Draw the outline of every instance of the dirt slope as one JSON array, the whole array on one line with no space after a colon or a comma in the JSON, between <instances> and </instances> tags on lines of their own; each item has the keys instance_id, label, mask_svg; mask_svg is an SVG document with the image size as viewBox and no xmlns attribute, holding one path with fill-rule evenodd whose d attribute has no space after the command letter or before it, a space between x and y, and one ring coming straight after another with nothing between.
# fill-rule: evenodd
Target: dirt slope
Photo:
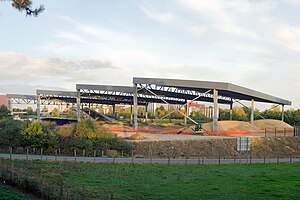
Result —
<instances>
[{"instance_id":1,"label":"dirt slope","mask_svg":"<svg viewBox=\"0 0 300 200\"><path fill-rule=\"evenodd\" d=\"M284 122L279 120L269 119L263 119L261 120L256 120L254 121L254 125L260 129L265 129L265 128L270 129L279 128L279 129L288 128L286 129L294 128L288 124Z\"/></svg>"},{"instance_id":2,"label":"dirt slope","mask_svg":"<svg viewBox=\"0 0 300 200\"><path fill-rule=\"evenodd\" d=\"M250 124L249 122L239 121L218 121L219 131L234 130L259 130L259 128L254 125ZM212 131L213 125L212 121L211 123L205 123L201 126L207 131Z\"/></svg>"}]
</instances>

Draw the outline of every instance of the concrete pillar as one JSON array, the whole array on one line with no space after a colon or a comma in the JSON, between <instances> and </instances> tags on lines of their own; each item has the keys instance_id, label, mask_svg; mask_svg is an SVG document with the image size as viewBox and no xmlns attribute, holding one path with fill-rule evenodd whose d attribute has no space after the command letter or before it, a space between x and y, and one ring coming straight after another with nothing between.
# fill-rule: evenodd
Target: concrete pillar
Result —
<instances>
[{"instance_id":1,"label":"concrete pillar","mask_svg":"<svg viewBox=\"0 0 300 200\"><path fill-rule=\"evenodd\" d=\"M80 106L81 102L80 95L80 91L78 88L77 93L76 101L77 113L77 120L79 123L80 119Z\"/></svg>"},{"instance_id":2,"label":"concrete pillar","mask_svg":"<svg viewBox=\"0 0 300 200\"><path fill-rule=\"evenodd\" d=\"M148 120L148 103L146 103L145 108L145 117L147 123Z\"/></svg>"},{"instance_id":3,"label":"concrete pillar","mask_svg":"<svg viewBox=\"0 0 300 200\"><path fill-rule=\"evenodd\" d=\"M131 103L130 108L130 124L133 124L133 107Z\"/></svg>"},{"instance_id":4,"label":"concrete pillar","mask_svg":"<svg viewBox=\"0 0 300 200\"><path fill-rule=\"evenodd\" d=\"M252 125L254 121L254 99L252 99L251 104L251 112L250 121Z\"/></svg>"},{"instance_id":5,"label":"concrete pillar","mask_svg":"<svg viewBox=\"0 0 300 200\"><path fill-rule=\"evenodd\" d=\"M115 118L116 115L115 114L115 104L113 104L112 107L112 114Z\"/></svg>"},{"instance_id":6,"label":"concrete pillar","mask_svg":"<svg viewBox=\"0 0 300 200\"><path fill-rule=\"evenodd\" d=\"M41 111L40 107L41 103L41 98L39 94L37 96L37 120L40 121L41 121Z\"/></svg>"},{"instance_id":7,"label":"concrete pillar","mask_svg":"<svg viewBox=\"0 0 300 200\"><path fill-rule=\"evenodd\" d=\"M233 106L233 102L231 102L230 105L230 120L232 120L233 116L233 109L232 111Z\"/></svg>"},{"instance_id":8,"label":"concrete pillar","mask_svg":"<svg viewBox=\"0 0 300 200\"><path fill-rule=\"evenodd\" d=\"M218 131L218 90L216 89L213 90L214 104L214 110L213 114L214 112L213 119L213 131Z\"/></svg>"},{"instance_id":9,"label":"concrete pillar","mask_svg":"<svg viewBox=\"0 0 300 200\"><path fill-rule=\"evenodd\" d=\"M188 105L187 100L185 100L186 104L184 107L185 113L184 120L184 124L186 127L187 123L187 117L185 116L188 116Z\"/></svg>"},{"instance_id":10,"label":"concrete pillar","mask_svg":"<svg viewBox=\"0 0 300 200\"><path fill-rule=\"evenodd\" d=\"M133 97L134 105L134 127L137 132L138 126L138 104L137 89L137 84L135 84L133 85L134 89Z\"/></svg>"},{"instance_id":11,"label":"concrete pillar","mask_svg":"<svg viewBox=\"0 0 300 200\"><path fill-rule=\"evenodd\" d=\"M10 112L14 111L12 110L11 99L10 98L7 98L7 108Z\"/></svg>"},{"instance_id":12,"label":"concrete pillar","mask_svg":"<svg viewBox=\"0 0 300 200\"><path fill-rule=\"evenodd\" d=\"M284 121L284 105L282 105L282 111L281 115L282 113L281 120Z\"/></svg>"}]
</instances>

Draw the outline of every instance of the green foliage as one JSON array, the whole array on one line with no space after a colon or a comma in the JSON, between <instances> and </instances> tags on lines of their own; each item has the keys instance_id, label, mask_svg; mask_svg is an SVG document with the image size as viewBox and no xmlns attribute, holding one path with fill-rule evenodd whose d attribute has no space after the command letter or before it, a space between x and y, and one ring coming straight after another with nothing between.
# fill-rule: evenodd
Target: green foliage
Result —
<instances>
[{"instance_id":1,"label":"green foliage","mask_svg":"<svg viewBox=\"0 0 300 200\"><path fill-rule=\"evenodd\" d=\"M99 123L97 121L93 121L90 119L86 119L79 121L80 122L74 124L73 129L72 131L74 136L80 138L95 139L99 139L116 138L116 136L105 129L100 127Z\"/></svg>"},{"instance_id":2,"label":"green foliage","mask_svg":"<svg viewBox=\"0 0 300 200\"><path fill-rule=\"evenodd\" d=\"M54 135L50 129L50 124L48 123L38 122L34 122L29 124L25 127L24 128L22 132L22 146L26 147L39 148L45 148L52 147L54 146L56 142L55 143L56 140Z\"/></svg>"},{"instance_id":3,"label":"green foliage","mask_svg":"<svg viewBox=\"0 0 300 200\"><path fill-rule=\"evenodd\" d=\"M2 105L0 107L0 120L5 119L7 119L12 118L12 117L9 110L8 110L6 106Z\"/></svg>"},{"instance_id":4,"label":"green foliage","mask_svg":"<svg viewBox=\"0 0 300 200\"><path fill-rule=\"evenodd\" d=\"M195 112L197 111L193 111L190 116L191 118L199 123L205 123L210 121L210 119L206 117L199 111Z\"/></svg>"},{"instance_id":5,"label":"green foliage","mask_svg":"<svg viewBox=\"0 0 300 200\"><path fill-rule=\"evenodd\" d=\"M68 110L63 112L63 116L66 118L71 118L69 119L73 118L77 118L77 112L74 110Z\"/></svg>"},{"instance_id":6,"label":"green foliage","mask_svg":"<svg viewBox=\"0 0 300 200\"><path fill-rule=\"evenodd\" d=\"M10 146L14 147L19 145L19 142L21 134L21 122L16 120L8 119L3 119L5 120L0 120L0 146L6 148Z\"/></svg>"},{"instance_id":7,"label":"green foliage","mask_svg":"<svg viewBox=\"0 0 300 200\"><path fill-rule=\"evenodd\" d=\"M60 111L56 108L55 108L52 110L53 111L49 113L49 116L52 117L60 117Z\"/></svg>"}]
</instances>

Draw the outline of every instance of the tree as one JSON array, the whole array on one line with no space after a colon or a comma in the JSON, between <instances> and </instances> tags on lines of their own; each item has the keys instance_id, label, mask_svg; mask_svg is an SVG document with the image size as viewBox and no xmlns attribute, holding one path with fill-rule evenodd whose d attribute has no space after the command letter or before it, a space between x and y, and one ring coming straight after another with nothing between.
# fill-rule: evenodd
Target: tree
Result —
<instances>
[{"instance_id":1,"label":"tree","mask_svg":"<svg viewBox=\"0 0 300 200\"><path fill-rule=\"evenodd\" d=\"M32 16L37 17L40 13L44 11L45 9L43 5L41 5L37 8L33 9L31 8L32 4L32 1L30 0L1 0L4 1L12 1L12 7L13 7L19 11L21 12L24 11L26 12L26 16Z\"/></svg>"},{"instance_id":2,"label":"tree","mask_svg":"<svg viewBox=\"0 0 300 200\"><path fill-rule=\"evenodd\" d=\"M55 140L56 140L55 136L50 129L53 124L51 124L43 122L35 122L28 124L28 126L23 129L22 134L22 145L25 147L43 148L47 148L52 147L55 145Z\"/></svg>"},{"instance_id":3,"label":"tree","mask_svg":"<svg viewBox=\"0 0 300 200\"><path fill-rule=\"evenodd\" d=\"M13 118L12 117L10 111L8 110L6 106L2 105L0 107L0 120L5 119Z\"/></svg>"},{"instance_id":4,"label":"tree","mask_svg":"<svg viewBox=\"0 0 300 200\"><path fill-rule=\"evenodd\" d=\"M53 112L50 112L49 116L52 117L60 117L60 113L59 109L55 108L51 111Z\"/></svg>"},{"instance_id":5,"label":"tree","mask_svg":"<svg viewBox=\"0 0 300 200\"><path fill-rule=\"evenodd\" d=\"M21 122L16 120L8 119L3 119L5 120L0 120L0 146L2 147L6 147L10 146L14 147L18 146L20 137L21 135Z\"/></svg>"}]
</instances>

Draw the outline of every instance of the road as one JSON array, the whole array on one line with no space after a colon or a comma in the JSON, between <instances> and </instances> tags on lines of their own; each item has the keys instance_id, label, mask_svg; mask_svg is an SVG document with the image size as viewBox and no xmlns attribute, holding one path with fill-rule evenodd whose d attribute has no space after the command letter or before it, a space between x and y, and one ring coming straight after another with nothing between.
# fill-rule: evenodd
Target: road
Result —
<instances>
[{"instance_id":1,"label":"road","mask_svg":"<svg viewBox=\"0 0 300 200\"><path fill-rule=\"evenodd\" d=\"M36 155L14 154L0 154L0 158L6 159L29 160L57 161L69 161L84 162L107 163L124 163L147 164L186 164L190 165L203 164L244 164L267 163L289 163L300 162L300 158L277 158L255 159L209 159L204 158L194 159L171 159L165 158L167 159L135 158L123 158L117 157L119 158L97 157L82 157L60 156L50 156L42 155L44 156Z\"/></svg>"}]
</instances>

